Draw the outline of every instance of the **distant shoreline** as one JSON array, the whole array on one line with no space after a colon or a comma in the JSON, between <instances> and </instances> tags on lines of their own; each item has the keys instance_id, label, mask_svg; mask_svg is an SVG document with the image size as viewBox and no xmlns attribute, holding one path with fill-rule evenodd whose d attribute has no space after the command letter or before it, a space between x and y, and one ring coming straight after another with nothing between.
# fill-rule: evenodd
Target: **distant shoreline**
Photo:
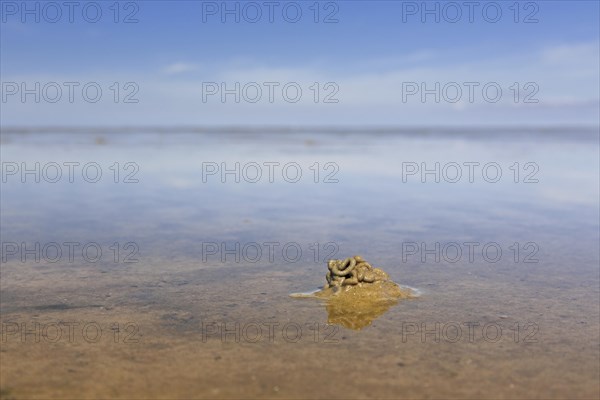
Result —
<instances>
[{"instance_id":1,"label":"distant shoreline","mask_svg":"<svg viewBox=\"0 0 600 400\"><path fill-rule=\"evenodd\" d=\"M235 134L244 133L269 133L278 134L301 133L338 134L356 134L356 133L425 135L430 134L474 134L478 135L500 133L533 133L558 134L562 135L566 133L587 134L600 134L600 126L463 126L404 126L398 127L388 126L270 126L233 126L95 126L16 126L0 127L0 133L11 134L47 133L108 134L141 133L231 133Z\"/></svg>"}]
</instances>

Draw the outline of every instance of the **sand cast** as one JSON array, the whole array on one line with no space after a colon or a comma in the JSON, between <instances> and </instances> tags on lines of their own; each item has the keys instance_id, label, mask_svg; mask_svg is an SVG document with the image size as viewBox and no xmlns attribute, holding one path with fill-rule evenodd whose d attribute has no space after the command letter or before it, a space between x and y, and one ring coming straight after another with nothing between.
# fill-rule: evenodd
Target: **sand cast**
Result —
<instances>
[{"instance_id":1,"label":"sand cast","mask_svg":"<svg viewBox=\"0 0 600 400\"><path fill-rule=\"evenodd\" d=\"M330 259L327 264L328 270L326 277L327 282L323 289L310 293L290 295L299 298L319 298L327 301L326 308L328 312L328 323L337 324L352 329L361 329L371 324L372 321L384 313L401 299L416 297L410 289L404 288L391 280L388 274L379 268L374 268L359 255L341 260Z\"/></svg>"}]
</instances>

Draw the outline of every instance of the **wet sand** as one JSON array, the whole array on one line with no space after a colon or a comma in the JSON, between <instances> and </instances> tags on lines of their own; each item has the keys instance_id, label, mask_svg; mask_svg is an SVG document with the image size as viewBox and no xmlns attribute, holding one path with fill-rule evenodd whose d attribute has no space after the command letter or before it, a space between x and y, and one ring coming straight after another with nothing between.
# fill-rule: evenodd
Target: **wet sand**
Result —
<instances>
[{"instance_id":1,"label":"wet sand","mask_svg":"<svg viewBox=\"0 0 600 400\"><path fill-rule=\"evenodd\" d=\"M2 188L2 242L40 244L71 242L97 243L103 251L100 261L90 262L76 253L72 262L64 255L58 263L10 255L1 265L0 304L2 331L0 371L1 398L374 398L598 398L600 366L598 135L546 136L541 133L495 135L495 139L460 135L272 134L97 134L2 134L2 162L97 162L105 178L94 184L83 180L33 183L9 178ZM324 285L327 258L344 258L358 253L387 272L394 281L420 290L418 299L402 299L359 331L330 323L326 304L314 299L293 299L288 294L309 291ZM419 175L402 182L402 162L470 162L498 162L506 178L499 181L421 182ZM230 163L297 162L304 175L296 184L277 178L273 183L223 182L215 175L203 182L202 162ZM433 249L436 243L498 243L503 255L494 263L477 252L471 262L465 254L455 263L444 257L407 255L407 244L424 244ZM271 261L265 253L254 262L251 254L207 255L206 243L227 243L228 248L266 242L295 243L303 254L292 262L276 250ZM538 183L514 183L510 165L536 162ZM123 184L126 162L136 162L138 183ZM337 164L336 182L324 183L327 162ZM135 263L126 263L126 243L136 243ZM117 161L120 167L119 183L114 183L111 167ZM538 245L532 262L523 262L532 252L527 243ZM315 184L312 165L319 161L319 182ZM111 246L117 241L119 249L117 262ZM520 250L517 262L512 247L516 241Z\"/></svg>"}]
</instances>

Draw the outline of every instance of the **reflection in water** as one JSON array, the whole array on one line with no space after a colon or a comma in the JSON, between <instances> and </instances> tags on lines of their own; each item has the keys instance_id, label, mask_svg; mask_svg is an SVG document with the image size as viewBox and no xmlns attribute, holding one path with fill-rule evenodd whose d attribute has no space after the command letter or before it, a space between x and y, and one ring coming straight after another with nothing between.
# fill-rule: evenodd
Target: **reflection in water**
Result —
<instances>
[{"instance_id":1,"label":"reflection in water","mask_svg":"<svg viewBox=\"0 0 600 400\"><path fill-rule=\"evenodd\" d=\"M331 296L327 299L326 308L328 315L328 323L342 326L349 329L360 330L370 325L376 319L385 313L393 306L398 304L400 299L413 297L412 293L402 289L393 282L379 282L351 288L336 295Z\"/></svg>"},{"instance_id":2,"label":"reflection in water","mask_svg":"<svg viewBox=\"0 0 600 400\"><path fill-rule=\"evenodd\" d=\"M384 314L393 306L398 304L400 299L407 299L416 297L416 292L410 289L401 287L392 281L379 281L377 282L352 286L347 286L342 289L328 287L314 292L291 294L295 298L317 298L323 300L328 314L328 323L354 330L360 330L370 325L376 319Z\"/></svg>"},{"instance_id":3,"label":"reflection in water","mask_svg":"<svg viewBox=\"0 0 600 400\"><path fill-rule=\"evenodd\" d=\"M360 330L370 325L376 319L389 310L392 306L397 304L399 300L393 299L376 302L372 302L365 304L360 304L354 308L348 309L338 302L334 300L328 302L326 306L328 314L328 323L342 326L348 329L356 330Z\"/></svg>"}]
</instances>

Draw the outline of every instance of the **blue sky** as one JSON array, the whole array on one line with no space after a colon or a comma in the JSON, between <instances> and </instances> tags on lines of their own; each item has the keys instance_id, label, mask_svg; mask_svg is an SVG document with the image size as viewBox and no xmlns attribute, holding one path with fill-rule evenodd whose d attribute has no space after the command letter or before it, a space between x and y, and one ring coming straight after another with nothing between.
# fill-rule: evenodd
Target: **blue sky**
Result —
<instances>
[{"instance_id":1,"label":"blue sky","mask_svg":"<svg viewBox=\"0 0 600 400\"><path fill-rule=\"evenodd\" d=\"M78 2L70 24L67 7L61 6L62 16L54 23L55 10L44 2L26 2L30 10L38 6L40 22L35 21L36 14L22 15L22 2L2 1L0 65L3 85L9 82L30 86L52 82L97 82L104 92L101 100L93 104L76 95L72 103L63 96L57 103L35 102L31 95L22 103L19 92L2 99L2 125L174 125L181 124L222 125L265 124L310 125L328 124L365 125L599 124L599 1L475 2L471 22L467 2L339 1L318 3L319 15L315 17L315 1L274 2L273 23L269 22L267 1L247 2L157 1L120 2L118 17L113 2ZM262 82L297 83L302 90L301 100L292 104L279 95L270 103L264 91L259 101L235 103L233 95L222 101L219 93L202 100L207 81L231 88L254 81L266 90ZM422 99L419 92L402 99L409 85L434 89L437 81L441 88L451 82L449 94L436 103L434 94ZM136 83L135 105L121 102L128 91L122 87L115 104L112 83ZM487 101L479 89L491 81L503 91L498 102ZM324 103L325 83L335 83L335 103ZM96 3L103 12L96 24L85 19L81 8L87 6L89 20L94 19ZM478 82L471 102L463 82ZM240 22L230 13L222 23L222 11L238 7ZM439 22L434 14L422 15L424 4L431 9L439 8ZM255 24L243 18L253 18L257 6L263 14ZM303 12L297 23L291 23L297 8ZM318 103L314 103L314 81L319 87ZM137 23L123 23L126 16L132 14ZM461 87L462 95L453 92L455 83ZM328 14L338 22L323 23ZM536 103L524 103L527 93Z\"/></svg>"}]
</instances>

